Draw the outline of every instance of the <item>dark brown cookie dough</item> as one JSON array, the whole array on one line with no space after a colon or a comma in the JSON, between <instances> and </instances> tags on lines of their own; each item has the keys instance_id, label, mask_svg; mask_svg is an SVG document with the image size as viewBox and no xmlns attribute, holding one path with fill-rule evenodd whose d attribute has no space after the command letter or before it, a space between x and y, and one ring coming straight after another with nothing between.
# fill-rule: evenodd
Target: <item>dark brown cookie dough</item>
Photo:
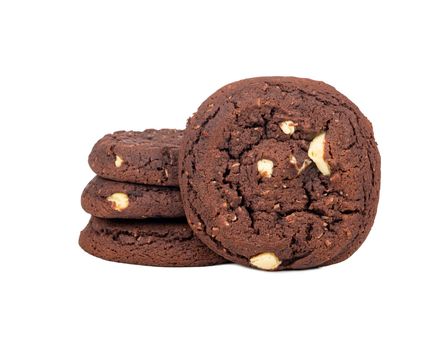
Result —
<instances>
[{"instance_id":1,"label":"dark brown cookie dough","mask_svg":"<svg viewBox=\"0 0 447 350\"><path fill-rule=\"evenodd\" d=\"M102 218L118 218L131 219L154 218L162 217L169 218L185 217L179 189L174 187L164 187L118 182L101 178L97 176L87 185L83 192L81 199L81 204L84 210L92 215Z\"/></svg>"},{"instance_id":2,"label":"dark brown cookie dough","mask_svg":"<svg viewBox=\"0 0 447 350\"><path fill-rule=\"evenodd\" d=\"M227 261L210 250L200 241L196 238L185 220L119 220L101 219L92 217L86 228L80 233L79 244L88 254L107 260L118 262L143 265L188 267L213 265L225 263Z\"/></svg>"},{"instance_id":3,"label":"dark brown cookie dough","mask_svg":"<svg viewBox=\"0 0 447 350\"><path fill-rule=\"evenodd\" d=\"M178 186L178 159L179 145L183 135L183 131L171 129L165 129L159 130L149 129L141 132L131 131L120 131L106 135L95 144L89 157L89 163L93 171L98 175L104 178L120 181L163 186Z\"/></svg>"},{"instance_id":4,"label":"dark brown cookie dough","mask_svg":"<svg viewBox=\"0 0 447 350\"><path fill-rule=\"evenodd\" d=\"M363 243L373 224L379 198L380 176L380 157L375 141L371 124L351 101L330 86L321 82L291 77L263 77L240 81L223 87L205 101L188 123L180 155L180 184L187 217L197 236L211 249L231 261L268 270L297 269L311 268L339 262L349 257Z\"/></svg>"}]
</instances>

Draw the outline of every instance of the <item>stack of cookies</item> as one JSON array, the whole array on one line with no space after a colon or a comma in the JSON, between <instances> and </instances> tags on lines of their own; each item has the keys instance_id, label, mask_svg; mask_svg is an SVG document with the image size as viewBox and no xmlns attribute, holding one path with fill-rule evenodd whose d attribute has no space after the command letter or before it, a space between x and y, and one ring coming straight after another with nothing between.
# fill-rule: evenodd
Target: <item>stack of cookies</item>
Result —
<instances>
[{"instance_id":1,"label":"stack of cookies","mask_svg":"<svg viewBox=\"0 0 447 350\"><path fill-rule=\"evenodd\" d=\"M206 100L189 120L185 132L168 130L137 132L118 132L105 137L96 144L90 157L90 165L97 175L83 193L83 208L94 216L81 235L81 246L91 254L110 260L140 264L168 266L193 266L217 264L229 261L250 267L271 271L314 268L338 263L350 257L364 242L373 224L378 204L380 184L380 158L371 123L349 99L327 84L311 80L291 77L260 77L235 82L218 90Z\"/></svg>"},{"instance_id":2,"label":"stack of cookies","mask_svg":"<svg viewBox=\"0 0 447 350\"><path fill-rule=\"evenodd\" d=\"M120 131L105 136L96 143L89 157L89 164L97 176L92 179L83 192L81 200L82 208L92 216L87 226L81 233L79 242L82 248L90 254L107 260L144 265L165 266L205 266L226 262L223 258L211 251L195 237L186 221L178 185L178 159L179 147L183 132L178 130L163 129L165 130L146 130L142 132Z\"/></svg>"}]
</instances>

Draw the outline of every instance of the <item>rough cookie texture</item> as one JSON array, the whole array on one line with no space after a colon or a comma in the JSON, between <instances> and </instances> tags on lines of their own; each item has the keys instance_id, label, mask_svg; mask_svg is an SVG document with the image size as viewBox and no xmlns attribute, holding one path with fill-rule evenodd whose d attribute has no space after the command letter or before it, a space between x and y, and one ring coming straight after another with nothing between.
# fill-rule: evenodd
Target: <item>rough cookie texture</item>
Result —
<instances>
[{"instance_id":1,"label":"rough cookie texture","mask_svg":"<svg viewBox=\"0 0 447 350\"><path fill-rule=\"evenodd\" d=\"M143 265L162 266L168 267L173 266L182 267L205 266L226 263L224 259L207 248L201 241L196 238L187 223L183 220L151 220L111 220L92 217L86 228L80 233L79 244L88 254L107 260L118 262Z\"/></svg>"},{"instance_id":2,"label":"rough cookie texture","mask_svg":"<svg viewBox=\"0 0 447 350\"><path fill-rule=\"evenodd\" d=\"M90 182L84 190L81 199L81 204L84 210L92 215L102 218L117 218L130 219L157 218L161 217L170 218L185 217L179 189L174 187L164 187L118 182L101 178L97 176Z\"/></svg>"},{"instance_id":3,"label":"rough cookie texture","mask_svg":"<svg viewBox=\"0 0 447 350\"><path fill-rule=\"evenodd\" d=\"M106 135L95 144L89 157L89 162L90 166L95 173L100 176L112 180L145 184L153 185L172 186L178 186L178 159L179 145L183 135L183 130L165 129L159 130L149 129L141 132L131 131L120 131Z\"/></svg>"},{"instance_id":4,"label":"rough cookie texture","mask_svg":"<svg viewBox=\"0 0 447 350\"><path fill-rule=\"evenodd\" d=\"M300 269L316 267L340 262L354 253L366 238L372 226L378 205L380 181L380 157L375 141L371 124L350 100L325 83L292 77L264 77L245 80L227 85L208 98L188 122L180 154L180 185L187 218L196 235L210 248L227 259L244 265L267 269ZM310 143L319 135L324 135L324 146L317 150L317 158L324 175L308 157Z\"/></svg>"}]
</instances>

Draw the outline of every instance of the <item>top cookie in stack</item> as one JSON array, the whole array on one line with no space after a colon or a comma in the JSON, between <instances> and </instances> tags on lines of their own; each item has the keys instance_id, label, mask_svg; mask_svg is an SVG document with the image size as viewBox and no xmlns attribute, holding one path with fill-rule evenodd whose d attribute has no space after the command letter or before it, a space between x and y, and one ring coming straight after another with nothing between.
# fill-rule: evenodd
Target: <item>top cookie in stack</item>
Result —
<instances>
[{"instance_id":1,"label":"top cookie in stack","mask_svg":"<svg viewBox=\"0 0 447 350\"><path fill-rule=\"evenodd\" d=\"M97 175L107 179L141 184L165 186L178 186L178 161L179 147L184 131L172 129L165 129L159 130L149 129L141 132L131 131L119 131L105 136L96 143L89 157L89 163L92 169Z\"/></svg>"}]
</instances>

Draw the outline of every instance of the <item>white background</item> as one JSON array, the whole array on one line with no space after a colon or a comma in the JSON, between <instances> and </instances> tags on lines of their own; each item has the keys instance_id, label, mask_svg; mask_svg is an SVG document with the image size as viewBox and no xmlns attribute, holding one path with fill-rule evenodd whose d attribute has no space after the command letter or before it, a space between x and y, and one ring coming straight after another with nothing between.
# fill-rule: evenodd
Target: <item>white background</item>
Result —
<instances>
[{"instance_id":1,"label":"white background","mask_svg":"<svg viewBox=\"0 0 447 350\"><path fill-rule=\"evenodd\" d=\"M446 80L446 10L436 1L272 1L82 1L0 1L0 160L1 168L0 233L0 349L378 349L405 348L446 349L446 252L447 246L446 213ZM170 127L181 128L200 103L220 86L239 79L263 75L292 75L326 81L353 100L373 123L382 158L383 179L380 205L374 228L364 246L348 261L334 266L303 272L267 273L230 265L207 268L171 269L134 266L106 262L87 255L77 246L78 235L89 219L79 205L81 191L93 175L86 162L92 145L106 133L118 130Z\"/></svg>"}]
</instances>

